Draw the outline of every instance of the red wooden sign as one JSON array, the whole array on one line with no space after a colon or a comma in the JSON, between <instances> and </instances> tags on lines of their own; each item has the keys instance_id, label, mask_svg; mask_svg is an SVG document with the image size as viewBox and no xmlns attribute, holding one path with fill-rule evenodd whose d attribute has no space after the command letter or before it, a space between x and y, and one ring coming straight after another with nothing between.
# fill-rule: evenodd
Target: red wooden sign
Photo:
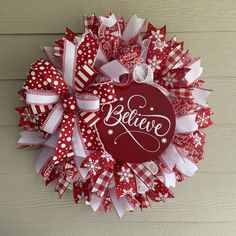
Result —
<instances>
[{"instance_id":1,"label":"red wooden sign","mask_svg":"<svg viewBox=\"0 0 236 236\"><path fill-rule=\"evenodd\" d=\"M175 126L175 115L171 105L168 99L159 89L147 84L134 82L130 86L124 87L116 87L116 93L118 101L114 103L102 106L101 118L97 125L100 136L106 150L115 158L126 162L139 163L157 159L162 152L166 149L174 134Z\"/></svg>"}]
</instances>

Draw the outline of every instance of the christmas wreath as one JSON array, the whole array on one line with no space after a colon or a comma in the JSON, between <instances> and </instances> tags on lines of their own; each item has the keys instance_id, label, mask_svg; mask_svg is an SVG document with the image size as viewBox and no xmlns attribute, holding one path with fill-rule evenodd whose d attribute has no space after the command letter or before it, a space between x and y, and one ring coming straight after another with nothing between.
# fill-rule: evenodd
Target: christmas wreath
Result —
<instances>
[{"instance_id":1,"label":"christmas wreath","mask_svg":"<svg viewBox=\"0 0 236 236\"><path fill-rule=\"evenodd\" d=\"M174 196L170 189L194 174L197 170L197 164L203 157L203 147L205 143L205 135L202 130L212 124L211 117L212 112L205 99L212 91L201 88L203 81L199 78L202 72L199 58L191 58L183 43L177 41L175 37L166 40L166 27L157 28L147 21L134 15L126 23L123 17L111 13L108 17L84 16L85 33L79 36L67 28L64 37L56 41L54 46L43 48L47 59L41 59L32 64L26 79L19 93L24 104L16 109L20 116L19 125L22 129L18 143L19 148L42 147L36 162L36 171L44 178L46 185L56 180L55 189L61 198L68 188L72 191L75 204L83 199L95 212L99 210L109 212L113 207L120 218L127 211L133 211L135 207L150 208L150 201L159 202Z\"/></svg>"}]
</instances>

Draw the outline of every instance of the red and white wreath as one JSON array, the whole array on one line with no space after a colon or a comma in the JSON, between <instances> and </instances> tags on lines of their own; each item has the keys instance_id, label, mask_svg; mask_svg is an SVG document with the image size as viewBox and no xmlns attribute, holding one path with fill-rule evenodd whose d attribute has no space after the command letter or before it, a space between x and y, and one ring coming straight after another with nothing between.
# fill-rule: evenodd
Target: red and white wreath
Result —
<instances>
[{"instance_id":1,"label":"red and white wreath","mask_svg":"<svg viewBox=\"0 0 236 236\"><path fill-rule=\"evenodd\" d=\"M157 28L145 20L134 15L126 23L124 18L111 13L108 17L84 16L85 34L78 35L67 29L64 37L55 42L55 46L43 48L47 59L41 59L32 64L26 80L19 92L25 105L15 108L20 115L19 126L23 128L18 143L20 148L35 147L42 147L36 162L36 171L41 174L47 184L56 181L56 190L61 198L68 188L72 191L75 203L83 199L90 205L95 212L99 210L107 212L114 208L120 218L127 211L133 211L135 207L150 208L150 200L157 202L163 201L167 198L173 198L173 194L170 189L187 178L193 176L197 169L198 162L202 159L205 140L205 135L201 130L213 124L210 117L212 112L205 99L212 91L201 88L203 81L199 79L202 72L199 58L191 58L188 51L184 49L183 42L177 42L176 37L166 40L166 27Z\"/></svg>"}]
</instances>

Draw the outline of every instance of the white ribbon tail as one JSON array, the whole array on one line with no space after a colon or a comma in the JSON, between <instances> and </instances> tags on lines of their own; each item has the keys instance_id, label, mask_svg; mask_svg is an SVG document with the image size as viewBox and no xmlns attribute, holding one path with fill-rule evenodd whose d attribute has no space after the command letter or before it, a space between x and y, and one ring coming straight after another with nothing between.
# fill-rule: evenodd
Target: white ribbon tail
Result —
<instances>
[{"instance_id":1,"label":"white ribbon tail","mask_svg":"<svg viewBox=\"0 0 236 236\"><path fill-rule=\"evenodd\" d=\"M100 197L95 194L91 194L91 199L90 204L94 212L98 211L98 210L102 203L104 198L102 196L102 198Z\"/></svg>"},{"instance_id":2,"label":"white ribbon tail","mask_svg":"<svg viewBox=\"0 0 236 236\"><path fill-rule=\"evenodd\" d=\"M200 104L198 105L207 106L206 98L210 95L212 91L210 90L198 88L194 88L192 92L192 95L194 99L194 102Z\"/></svg>"},{"instance_id":3,"label":"white ribbon tail","mask_svg":"<svg viewBox=\"0 0 236 236\"><path fill-rule=\"evenodd\" d=\"M85 181L88 173L89 172L87 168L82 168L80 167L84 159L84 158L76 156L74 158L75 161L79 172L84 181Z\"/></svg>"},{"instance_id":4,"label":"white ribbon tail","mask_svg":"<svg viewBox=\"0 0 236 236\"><path fill-rule=\"evenodd\" d=\"M192 113L194 114L190 114L182 116L176 118L176 125L175 132L178 133L193 132L197 130L198 128L198 126L195 120L196 120L196 113Z\"/></svg>"},{"instance_id":5,"label":"white ribbon tail","mask_svg":"<svg viewBox=\"0 0 236 236\"><path fill-rule=\"evenodd\" d=\"M76 156L84 158L88 156L90 152L85 149L81 134L78 126L77 121L75 121L75 126L72 138L72 142L73 150Z\"/></svg>"},{"instance_id":6,"label":"white ribbon tail","mask_svg":"<svg viewBox=\"0 0 236 236\"><path fill-rule=\"evenodd\" d=\"M35 166L36 172L39 173L41 169L42 169L45 164L53 154L53 149L48 147L43 147L38 157L37 158Z\"/></svg>"},{"instance_id":7,"label":"white ribbon tail","mask_svg":"<svg viewBox=\"0 0 236 236\"><path fill-rule=\"evenodd\" d=\"M197 167L192 161L185 157L183 157L183 162L181 163L176 164L176 168L184 175L188 177L192 177L198 169Z\"/></svg>"},{"instance_id":8,"label":"white ribbon tail","mask_svg":"<svg viewBox=\"0 0 236 236\"><path fill-rule=\"evenodd\" d=\"M176 178L175 173L171 172L172 173L163 172L164 181L165 185L169 188L170 187L175 187L176 185Z\"/></svg>"},{"instance_id":9,"label":"white ribbon tail","mask_svg":"<svg viewBox=\"0 0 236 236\"><path fill-rule=\"evenodd\" d=\"M145 61L146 61L148 51L151 40L149 39L145 39L144 41L143 39L141 52L141 56L144 62Z\"/></svg>"},{"instance_id":10,"label":"white ribbon tail","mask_svg":"<svg viewBox=\"0 0 236 236\"><path fill-rule=\"evenodd\" d=\"M149 189L135 174L135 176L137 188L138 193L142 194L146 193Z\"/></svg>"},{"instance_id":11,"label":"white ribbon tail","mask_svg":"<svg viewBox=\"0 0 236 236\"><path fill-rule=\"evenodd\" d=\"M122 35L122 39L126 42L128 42L132 39L134 38L139 34L146 22L146 19L140 18L137 17L137 15L133 15L130 19L126 26Z\"/></svg>"},{"instance_id":12,"label":"white ribbon tail","mask_svg":"<svg viewBox=\"0 0 236 236\"><path fill-rule=\"evenodd\" d=\"M74 70L75 63L76 51L76 46L71 42L67 40L65 42L63 58L63 72L64 72L63 76L66 84L71 87L73 86Z\"/></svg>"},{"instance_id":13,"label":"white ribbon tail","mask_svg":"<svg viewBox=\"0 0 236 236\"><path fill-rule=\"evenodd\" d=\"M51 135L49 139L44 143L44 146L51 148L55 148L58 142L59 136L59 132L54 133L56 134Z\"/></svg>"},{"instance_id":14,"label":"white ribbon tail","mask_svg":"<svg viewBox=\"0 0 236 236\"><path fill-rule=\"evenodd\" d=\"M37 131L23 131L21 132L20 133L21 137L20 138L17 143L17 144L22 145L43 145L45 143L46 139L40 135L41 134Z\"/></svg>"},{"instance_id":15,"label":"white ribbon tail","mask_svg":"<svg viewBox=\"0 0 236 236\"><path fill-rule=\"evenodd\" d=\"M103 53L101 49L98 49L98 51L95 59L94 66L95 69L99 70L100 68L101 67L109 62L107 58L104 53Z\"/></svg>"},{"instance_id":16,"label":"white ribbon tail","mask_svg":"<svg viewBox=\"0 0 236 236\"><path fill-rule=\"evenodd\" d=\"M75 125L73 134L72 138L72 142L73 150L76 156L84 158L88 156L89 154L89 152L85 149L81 134L78 126L77 121L75 121Z\"/></svg>"},{"instance_id":17,"label":"white ribbon tail","mask_svg":"<svg viewBox=\"0 0 236 236\"><path fill-rule=\"evenodd\" d=\"M192 177L197 170L197 167L192 161L185 157L181 155L180 154L177 150L174 144L170 144L166 150L161 154L161 158L170 170L172 171L175 166L182 174L188 177ZM173 175L172 174L165 173L165 172L163 173L166 185L172 186L174 187L176 181Z\"/></svg>"},{"instance_id":18,"label":"white ribbon tail","mask_svg":"<svg viewBox=\"0 0 236 236\"><path fill-rule=\"evenodd\" d=\"M188 82L188 84L190 84L200 77L203 71L203 69L200 64L201 64L201 60L200 59L198 60L189 66L190 70L191 69L185 76L185 78Z\"/></svg>"},{"instance_id":19,"label":"white ribbon tail","mask_svg":"<svg viewBox=\"0 0 236 236\"><path fill-rule=\"evenodd\" d=\"M117 198L116 189L115 187L109 189L111 200L115 210L119 218L123 218L122 217L125 213L127 211L132 211L133 209L133 208L129 203L125 197Z\"/></svg>"},{"instance_id":20,"label":"white ribbon tail","mask_svg":"<svg viewBox=\"0 0 236 236\"><path fill-rule=\"evenodd\" d=\"M117 23L117 19L115 15L116 14L112 14L108 17L106 17L100 16L99 18L103 25L110 28L111 27L112 27Z\"/></svg>"},{"instance_id":21,"label":"white ribbon tail","mask_svg":"<svg viewBox=\"0 0 236 236\"><path fill-rule=\"evenodd\" d=\"M63 116L63 112L64 110L62 105L60 104L62 103L57 103L51 111L47 117L44 123L41 128L46 132L51 134L55 132L57 129L61 121Z\"/></svg>"}]
</instances>

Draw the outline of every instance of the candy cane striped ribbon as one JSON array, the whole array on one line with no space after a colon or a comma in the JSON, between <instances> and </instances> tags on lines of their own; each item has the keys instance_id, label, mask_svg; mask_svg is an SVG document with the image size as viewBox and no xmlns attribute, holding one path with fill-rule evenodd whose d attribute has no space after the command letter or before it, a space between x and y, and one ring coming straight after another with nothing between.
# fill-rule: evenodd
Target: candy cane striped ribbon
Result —
<instances>
[{"instance_id":1,"label":"candy cane striped ribbon","mask_svg":"<svg viewBox=\"0 0 236 236\"><path fill-rule=\"evenodd\" d=\"M97 74L97 73L93 68L93 67L88 64L85 64L78 73L77 75L78 76L74 78L74 88L76 92L80 92L89 84L96 78Z\"/></svg>"}]
</instances>

